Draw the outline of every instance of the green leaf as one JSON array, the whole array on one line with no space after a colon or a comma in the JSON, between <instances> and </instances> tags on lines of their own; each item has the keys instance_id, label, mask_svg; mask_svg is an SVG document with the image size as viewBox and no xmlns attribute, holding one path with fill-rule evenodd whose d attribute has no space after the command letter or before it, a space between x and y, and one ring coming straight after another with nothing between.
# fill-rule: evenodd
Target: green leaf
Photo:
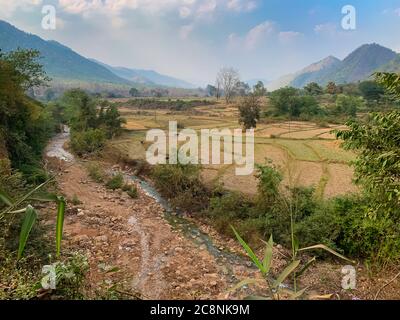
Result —
<instances>
[{"instance_id":1,"label":"green leaf","mask_svg":"<svg viewBox=\"0 0 400 320\"><path fill-rule=\"evenodd\" d=\"M253 251L247 244L240 236L234 228L235 227L231 226L232 230L234 231L235 235L240 243L247 253L250 258L260 271L264 274L266 274L266 271L263 265L259 260Z\"/></svg>"},{"instance_id":2,"label":"green leaf","mask_svg":"<svg viewBox=\"0 0 400 320\"><path fill-rule=\"evenodd\" d=\"M266 244L265 252L263 262L263 266L265 270L266 273L269 273L272 261L273 251L273 236L271 235L269 240Z\"/></svg>"},{"instance_id":3,"label":"green leaf","mask_svg":"<svg viewBox=\"0 0 400 320\"><path fill-rule=\"evenodd\" d=\"M275 288L279 287L292 272L299 266L300 262L300 260L295 260L288 266L287 266L275 281L273 285L274 289Z\"/></svg>"},{"instance_id":4,"label":"green leaf","mask_svg":"<svg viewBox=\"0 0 400 320\"><path fill-rule=\"evenodd\" d=\"M0 189L0 201L7 205L7 206L11 207L13 205L13 201L12 200L5 191L4 191Z\"/></svg>"},{"instance_id":5,"label":"green leaf","mask_svg":"<svg viewBox=\"0 0 400 320\"><path fill-rule=\"evenodd\" d=\"M319 244L317 245L312 246L305 248L299 249L300 253L302 251L308 251L317 249L321 249L326 251L344 260L351 262L351 263L355 263L355 261L349 259L323 244Z\"/></svg>"},{"instance_id":6,"label":"green leaf","mask_svg":"<svg viewBox=\"0 0 400 320\"><path fill-rule=\"evenodd\" d=\"M312 264L313 263L316 261L316 257L314 257L308 261L301 269L300 271L296 272L296 277L300 277Z\"/></svg>"},{"instance_id":7,"label":"green leaf","mask_svg":"<svg viewBox=\"0 0 400 320\"><path fill-rule=\"evenodd\" d=\"M46 193L43 193L39 194L30 196L28 200L31 200L43 202L58 202L58 196L54 194Z\"/></svg>"},{"instance_id":8,"label":"green leaf","mask_svg":"<svg viewBox=\"0 0 400 320\"><path fill-rule=\"evenodd\" d=\"M18 257L17 259L20 260L24 251L28 238L33 226L35 223L37 219L37 214L34 208L30 206L28 206L26 210L26 213L21 228L19 240Z\"/></svg>"},{"instance_id":9,"label":"green leaf","mask_svg":"<svg viewBox=\"0 0 400 320\"><path fill-rule=\"evenodd\" d=\"M61 243L62 239L63 229L64 220L66 203L64 198L62 197L58 197L58 208L57 213L56 234L56 243L57 257L61 256L60 255L61 249Z\"/></svg>"}]
</instances>

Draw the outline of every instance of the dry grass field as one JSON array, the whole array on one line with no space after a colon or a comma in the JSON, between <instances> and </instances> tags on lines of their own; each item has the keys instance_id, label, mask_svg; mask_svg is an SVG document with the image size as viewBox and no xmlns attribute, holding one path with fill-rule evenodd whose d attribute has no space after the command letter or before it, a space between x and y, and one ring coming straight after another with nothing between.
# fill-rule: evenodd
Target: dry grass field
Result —
<instances>
[{"instance_id":1,"label":"dry grass field","mask_svg":"<svg viewBox=\"0 0 400 320\"><path fill-rule=\"evenodd\" d=\"M352 182L353 173L349 163L355 155L340 148L341 141L336 140L332 130L337 129L343 129L343 126L330 125L322 128L313 122L291 121L271 123L259 123L255 132L255 163L260 164L271 163L280 169L284 175L284 184L289 186L315 186L318 195L327 198L358 191ZM122 106L119 110L127 120L126 127L127 131L123 136L112 142L113 147L132 159L144 159L146 149L149 144L145 142L146 130L153 128L167 129L169 121L174 120L178 122L180 126L197 130L216 128L239 128L238 121L238 110L233 106L227 106L222 102L214 105L197 107L189 111L151 110L137 109L127 106ZM257 189L257 180L255 176L244 176L240 177L235 175L235 165L220 165L203 165L202 178L210 186L219 184L228 189L242 192L251 196L255 194Z\"/></svg>"}]
</instances>

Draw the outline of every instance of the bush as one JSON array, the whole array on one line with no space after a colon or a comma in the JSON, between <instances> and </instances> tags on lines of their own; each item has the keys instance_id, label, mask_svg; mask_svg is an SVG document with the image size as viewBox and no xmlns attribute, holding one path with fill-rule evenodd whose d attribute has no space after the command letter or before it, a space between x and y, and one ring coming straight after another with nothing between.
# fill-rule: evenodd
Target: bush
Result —
<instances>
[{"instance_id":1,"label":"bush","mask_svg":"<svg viewBox=\"0 0 400 320\"><path fill-rule=\"evenodd\" d=\"M233 192L229 192L219 197L214 197L210 199L210 204L208 212L209 217L213 220L213 224L218 231L225 233L231 233L230 225L238 221L247 219L249 215L249 209L251 204L247 202L243 195L239 193Z\"/></svg>"},{"instance_id":2,"label":"bush","mask_svg":"<svg viewBox=\"0 0 400 320\"><path fill-rule=\"evenodd\" d=\"M90 163L87 168L88 172L90 178L94 180L95 182L100 183L104 182L105 178L106 178L106 174L99 164L95 163Z\"/></svg>"},{"instance_id":3,"label":"bush","mask_svg":"<svg viewBox=\"0 0 400 320\"><path fill-rule=\"evenodd\" d=\"M209 193L200 180L200 168L197 166L176 164L178 165L159 165L154 167L151 174L155 183L156 188L166 197L170 199L173 205L181 209L189 212L200 211L207 207L209 200Z\"/></svg>"},{"instance_id":4,"label":"bush","mask_svg":"<svg viewBox=\"0 0 400 320\"><path fill-rule=\"evenodd\" d=\"M136 186L134 185L125 184L122 188L122 190L128 194L131 198L136 199L138 196L138 190Z\"/></svg>"},{"instance_id":5,"label":"bush","mask_svg":"<svg viewBox=\"0 0 400 320\"><path fill-rule=\"evenodd\" d=\"M99 129L90 129L84 132L73 132L71 136L71 146L73 150L77 155L81 156L91 154L100 151L104 147L106 140L106 134L103 130Z\"/></svg>"},{"instance_id":6,"label":"bush","mask_svg":"<svg viewBox=\"0 0 400 320\"><path fill-rule=\"evenodd\" d=\"M110 179L108 181L106 184L106 187L109 189L115 190L120 189L123 187L124 183L124 178L122 174L120 173L119 173L115 175Z\"/></svg>"}]
</instances>

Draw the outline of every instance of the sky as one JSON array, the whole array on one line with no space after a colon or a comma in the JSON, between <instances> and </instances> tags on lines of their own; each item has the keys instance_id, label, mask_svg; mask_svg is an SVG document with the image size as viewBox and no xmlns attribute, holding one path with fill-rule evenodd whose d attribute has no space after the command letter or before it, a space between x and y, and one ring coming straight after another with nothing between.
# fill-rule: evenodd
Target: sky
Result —
<instances>
[{"instance_id":1,"label":"sky","mask_svg":"<svg viewBox=\"0 0 400 320\"><path fill-rule=\"evenodd\" d=\"M400 0L188 0L0 0L0 19L6 20L22 30L36 34L47 40L56 40L86 57L93 58L111 65L154 70L203 86L213 82L220 67L233 67L238 70L243 80L258 79L275 79L283 75L297 71L330 55L343 59L361 44L376 42L400 53ZM42 28L43 8L47 4L56 8L56 30L46 30ZM355 30L345 30L342 26L342 8L347 5L354 6L356 22Z\"/></svg>"}]
</instances>

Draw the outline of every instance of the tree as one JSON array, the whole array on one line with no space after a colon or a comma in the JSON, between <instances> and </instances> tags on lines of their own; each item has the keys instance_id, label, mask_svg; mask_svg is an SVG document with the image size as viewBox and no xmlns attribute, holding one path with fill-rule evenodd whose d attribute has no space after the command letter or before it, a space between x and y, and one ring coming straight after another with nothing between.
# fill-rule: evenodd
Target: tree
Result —
<instances>
[{"instance_id":1,"label":"tree","mask_svg":"<svg viewBox=\"0 0 400 320\"><path fill-rule=\"evenodd\" d=\"M363 98L359 97L352 96L348 96L341 94L337 96L335 107L333 111L335 115L344 115L354 117L356 117L357 111L361 109L364 105L364 101Z\"/></svg>"},{"instance_id":2,"label":"tree","mask_svg":"<svg viewBox=\"0 0 400 320\"><path fill-rule=\"evenodd\" d=\"M372 102L379 102L383 95L384 95L385 91L383 87L375 81L364 81L359 84L359 89L362 95L367 101Z\"/></svg>"},{"instance_id":3,"label":"tree","mask_svg":"<svg viewBox=\"0 0 400 320\"><path fill-rule=\"evenodd\" d=\"M216 87L209 84L208 86L207 84L206 91L208 96L211 97L217 96L217 89Z\"/></svg>"},{"instance_id":4,"label":"tree","mask_svg":"<svg viewBox=\"0 0 400 320\"><path fill-rule=\"evenodd\" d=\"M240 79L238 72L235 69L231 68L222 68L219 72L217 76L217 83L221 85L221 87L223 90L225 95L226 103L230 103L236 86Z\"/></svg>"},{"instance_id":5,"label":"tree","mask_svg":"<svg viewBox=\"0 0 400 320\"><path fill-rule=\"evenodd\" d=\"M288 114L290 110L295 110L296 98L299 94L299 93L298 89L291 87L285 87L272 92L271 97L271 103L275 110L275 113L279 115L283 115Z\"/></svg>"},{"instance_id":6,"label":"tree","mask_svg":"<svg viewBox=\"0 0 400 320\"><path fill-rule=\"evenodd\" d=\"M139 90L135 88L131 88L129 91L130 96L135 97L139 97L140 95L140 94Z\"/></svg>"},{"instance_id":7,"label":"tree","mask_svg":"<svg viewBox=\"0 0 400 320\"><path fill-rule=\"evenodd\" d=\"M345 148L357 151L358 157L354 164L356 180L366 191L371 201L370 214L375 217L380 214L385 216L396 215L396 219L400 219L400 168L399 164L400 154L400 111L396 110L388 113L371 113L366 122L357 121L353 121L349 123L350 130L338 131L337 136L345 141L344 144ZM400 99L400 77L395 74L384 73L376 75L377 82L389 91L398 102Z\"/></svg>"},{"instance_id":8,"label":"tree","mask_svg":"<svg viewBox=\"0 0 400 320\"><path fill-rule=\"evenodd\" d=\"M259 97L253 94L244 97L239 107L239 111L240 115L239 120L239 124L242 124L245 129L247 129L256 128L257 124L257 123L260 119L260 104Z\"/></svg>"},{"instance_id":9,"label":"tree","mask_svg":"<svg viewBox=\"0 0 400 320\"><path fill-rule=\"evenodd\" d=\"M42 152L55 127L52 122L51 115L47 107L30 98L26 95L26 91L36 85L43 84L47 78L42 66L37 62L38 52L30 50L20 50L6 54L0 54L0 133L2 141L0 144L3 149L7 149L5 153L9 158L13 167L19 169L27 174L31 173L38 165L41 158Z\"/></svg>"},{"instance_id":10,"label":"tree","mask_svg":"<svg viewBox=\"0 0 400 320\"><path fill-rule=\"evenodd\" d=\"M253 86L253 93L257 96L261 97L262 96L266 96L267 94L267 89L265 87L263 82L262 81L258 81L256 85Z\"/></svg>"},{"instance_id":11,"label":"tree","mask_svg":"<svg viewBox=\"0 0 400 320\"><path fill-rule=\"evenodd\" d=\"M247 95L249 94L251 90L248 84L243 82L238 81L234 89L234 94L235 94L242 97Z\"/></svg>"},{"instance_id":12,"label":"tree","mask_svg":"<svg viewBox=\"0 0 400 320\"><path fill-rule=\"evenodd\" d=\"M8 62L15 72L14 76L17 83L22 86L25 90L44 85L51 79L47 76L45 71L43 67L44 66L37 62L40 56L40 52L36 50L30 50L18 49L3 55L0 51L0 59Z\"/></svg>"},{"instance_id":13,"label":"tree","mask_svg":"<svg viewBox=\"0 0 400 320\"><path fill-rule=\"evenodd\" d=\"M321 95L323 92L323 88L316 83L314 82L312 82L308 84L304 87L304 89L309 95Z\"/></svg>"},{"instance_id":14,"label":"tree","mask_svg":"<svg viewBox=\"0 0 400 320\"><path fill-rule=\"evenodd\" d=\"M333 95L339 93L339 89L335 83L336 82L329 82L327 86L326 87L326 92L329 94Z\"/></svg>"}]
</instances>

